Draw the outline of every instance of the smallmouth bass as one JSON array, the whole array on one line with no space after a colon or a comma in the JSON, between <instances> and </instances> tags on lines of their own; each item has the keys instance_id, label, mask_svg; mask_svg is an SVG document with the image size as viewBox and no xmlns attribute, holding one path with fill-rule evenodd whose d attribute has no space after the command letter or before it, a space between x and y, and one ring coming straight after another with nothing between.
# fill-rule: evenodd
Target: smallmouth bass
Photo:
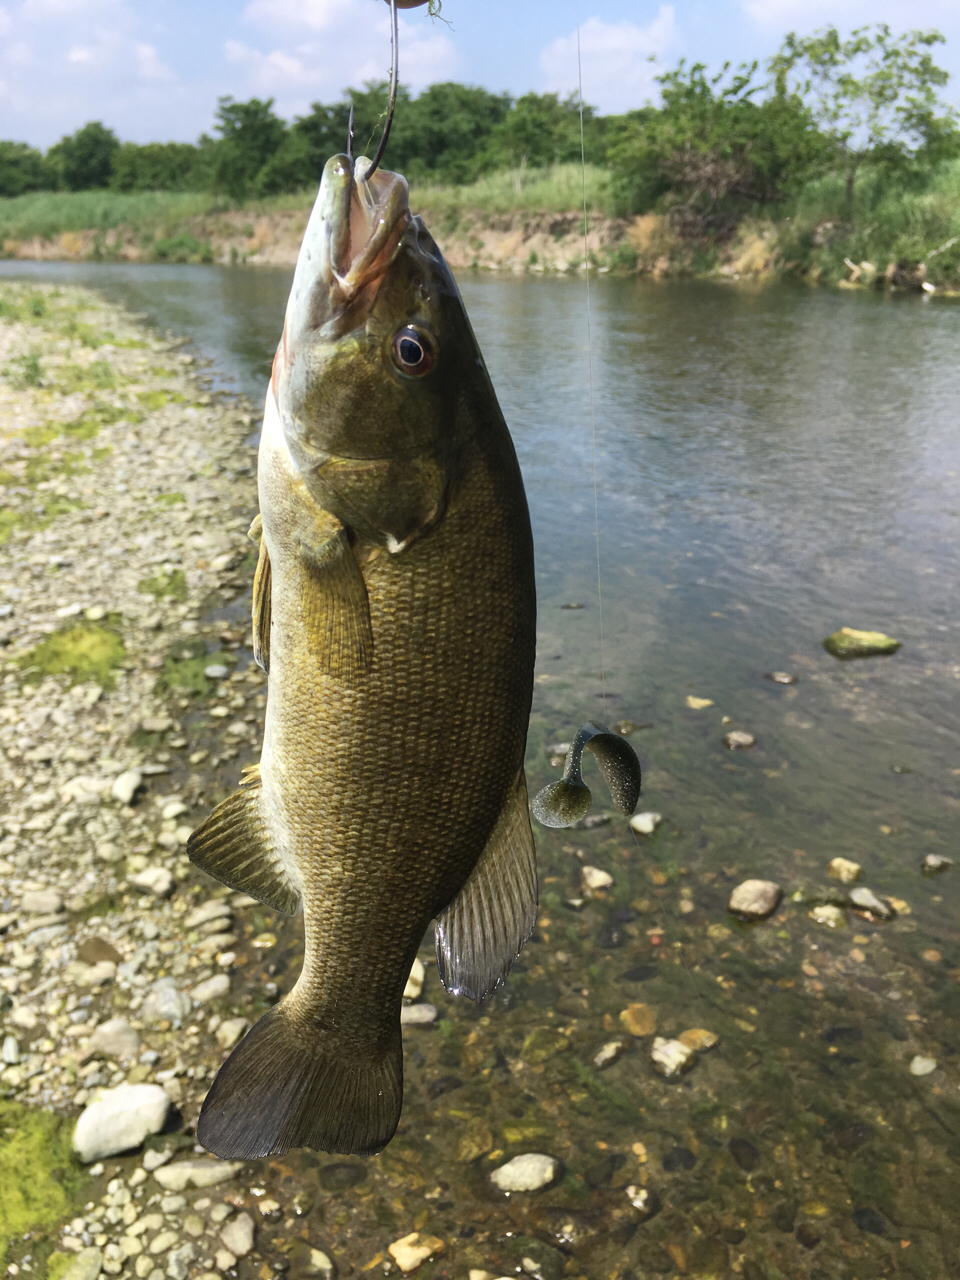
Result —
<instances>
[{"instance_id":1,"label":"smallmouth bass","mask_svg":"<svg viewBox=\"0 0 960 1280\"><path fill-rule=\"evenodd\" d=\"M303 1146L339 1153L376 1153L394 1136L402 1105L401 995L426 929L435 918L438 968L446 989L480 1000L501 982L536 923L537 869L522 765L534 677L536 614L532 540L525 494L515 451L452 275L421 220L410 215L403 177L379 171L365 181L366 160L337 156L328 162L302 245L266 402L258 475L262 529L253 608L255 656L270 674L260 767L193 832L187 851L194 863L221 881L284 912L304 914L305 956L295 987L251 1029L221 1068L202 1108L197 1135L219 1157L252 1158Z\"/></svg>"}]
</instances>

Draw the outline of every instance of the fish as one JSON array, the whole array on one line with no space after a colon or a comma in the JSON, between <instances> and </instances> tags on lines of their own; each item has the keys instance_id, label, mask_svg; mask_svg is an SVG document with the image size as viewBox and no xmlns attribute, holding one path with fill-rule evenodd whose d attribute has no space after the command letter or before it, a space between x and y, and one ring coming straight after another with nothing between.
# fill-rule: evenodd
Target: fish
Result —
<instances>
[{"instance_id":1,"label":"fish","mask_svg":"<svg viewBox=\"0 0 960 1280\"><path fill-rule=\"evenodd\" d=\"M191 835L187 848L191 862L223 883L285 914L303 914L304 961L295 985L253 1025L221 1067L200 1110L198 1140L219 1157L249 1159L303 1146L334 1153L376 1154L391 1140L400 1119L403 1091L401 1003L407 976L432 920L439 975L447 991L481 1001L501 983L536 924L536 857L523 764L533 685L537 625L533 541L524 485L514 446L452 273L421 218L411 213L404 177L380 170L367 179L369 160L339 155L328 160L302 243L266 398L258 461L259 516L251 532L260 542L251 609L255 659L269 674L261 761Z\"/></svg>"}]
</instances>

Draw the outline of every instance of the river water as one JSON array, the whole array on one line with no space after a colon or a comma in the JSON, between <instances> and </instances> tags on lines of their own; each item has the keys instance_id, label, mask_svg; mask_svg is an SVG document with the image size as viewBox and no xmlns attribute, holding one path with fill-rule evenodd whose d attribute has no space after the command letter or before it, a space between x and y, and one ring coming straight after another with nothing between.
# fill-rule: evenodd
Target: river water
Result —
<instances>
[{"instance_id":1,"label":"river water","mask_svg":"<svg viewBox=\"0 0 960 1280\"><path fill-rule=\"evenodd\" d=\"M373 1163L293 1157L283 1175L323 1189L313 1212L345 1275L405 1231L422 1230L448 1241L447 1253L420 1275L518 1274L620 1278L666 1274L859 1280L896 1274L946 1278L959 1273L960 1225L954 1203L960 1157L960 865L935 878L920 873L925 854L960 858L960 663L957 597L960 520L960 307L926 297L599 279L587 294L582 279L466 277L462 289L519 452L532 506L541 627L527 776L533 790L558 775L546 749L587 719L632 720L645 778L641 807L663 815L654 836L634 838L622 817L588 831L539 833L542 922L505 988L480 1011L445 997L429 971L425 995L442 1009L438 1029L409 1036L407 1102L400 1137ZM289 272L192 267L0 263L0 274L87 284L189 338L219 385L261 399L291 277ZM650 1064L651 1036L630 1037L618 1015L634 1003L665 1037L704 1027L720 1039L679 1082L660 1079ZM845 891L825 869L836 855L862 864L861 883L893 901L898 914L886 923L842 910L836 929L810 918L814 903L844 904ZM505 1200L488 1185L487 1172L520 1151L545 1151L564 1162L554 1188ZM785 905L765 924L742 926L725 909L731 889L748 876L777 881ZM837 662L821 642L842 625L892 634L904 645L893 657ZM609 871L614 886L584 899L582 865ZM600 1045L622 1037L626 1051L602 1072L592 1064ZM729 752L721 739L732 728L756 735L753 749ZM296 974L296 926L289 926L290 975ZM765 678L775 669L797 677L789 686ZM654 1216L634 1208L643 1187ZM599 785L593 811L610 811Z\"/></svg>"}]
</instances>

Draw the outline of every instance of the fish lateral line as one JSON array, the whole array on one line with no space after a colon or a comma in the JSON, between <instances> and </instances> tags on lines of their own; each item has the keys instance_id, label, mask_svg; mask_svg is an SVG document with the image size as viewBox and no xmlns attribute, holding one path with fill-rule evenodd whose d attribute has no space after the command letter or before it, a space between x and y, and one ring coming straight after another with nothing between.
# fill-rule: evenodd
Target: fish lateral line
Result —
<instances>
[{"instance_id":1,"label":"fish lateral line","mask_svg":"<svg viewBox=\"0 0 960 1280\"><path fill-rule=\"evenodd\" d=\"M592 803L592 794L582 777L583 754L586 749L594 755L615 805L625 815L632 815L640 796L641 784L641 767L635 751L625 738L601 724L586 722L578 731L568 750L561 779L543 788L534 798L532 806L533 815L541 824L550 828L564 828L573 826L587 815Z\"/></svg>"}]
</instances>

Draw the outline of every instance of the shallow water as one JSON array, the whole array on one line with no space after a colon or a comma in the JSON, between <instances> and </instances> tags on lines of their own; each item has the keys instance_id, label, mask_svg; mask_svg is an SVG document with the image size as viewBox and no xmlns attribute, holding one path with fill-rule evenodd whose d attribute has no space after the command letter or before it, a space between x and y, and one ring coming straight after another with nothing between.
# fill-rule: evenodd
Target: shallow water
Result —
<instances>
[{"instance_id":1,"label":"shallow water","mask_svg":"<svg viewBox=\"0 0 960 1280\"><path fill-rule=\"evenodd\" d=\"M626 1277L666 1274L831 1277L954 1276L960 1231L953 1203L960 1158L960 924L957 919L960 866L935 879L919 873L925 853L954 854L960 791L957 553L960 506L958 307L921 298L601 279L592 286L593 376L604 644L601 659L586 298L582 280L468 277L462 289L521 457L535 526L540 607L539 661L527 769L532 790L557 775L544 748L592 717L652 724L632 735L645 767L643 807L664 815L655 837L634 839L621 817L593 831L539 832L542 919L505 989L480 1010L445 997L430 969L424 995L442 1010L437 1029L407 1033L407 1099L400 1136L370 1163L304 1155L264 1164L263 1177L310 1193L309 1236L358 1272L392 1241L415 1228L445 1239L448 1252L419 1274L514 1273L529 1257L544 1276ZM261 397L291 274L214 268L5 264L0 273L91 284L189 338L213 362L219 384ZM599 1045L622 1034L619 1012L639 1001L656 1011L658 1035L704 1026L721 1039L678 1084L652 1072L649 1035L603 1072L591 1065ZM843 894L824 868L838 854L863 864L863 883L901 903L896 920L878 924L854 916L834 932L808 918L810 900ZM488 1184L488 1171L520 1151L546 1151L564 1162L555 1188L506 1200ZM740 926L725 911L731 887L752 875L778 880L788 895L778 915L760 926ZM905 646L894 657L837 663L820 642L841 625L887 631ZM298 972L297 923L285 926L268 975L285 988ZM576 908L582 862L610 871L615 885ZM646 1183L663 1208L643 1223L624 1189ZM755 748L731 754L720 741L729 727L757 735ZM937 1060L930 1075L909 1073L916 1054ZM798 683L780 687L763 675L788 670ZM301 1234L276 1225L278 1251ZM714 703L692 711L688 695Z\"/></svg>"}]
</instances>

